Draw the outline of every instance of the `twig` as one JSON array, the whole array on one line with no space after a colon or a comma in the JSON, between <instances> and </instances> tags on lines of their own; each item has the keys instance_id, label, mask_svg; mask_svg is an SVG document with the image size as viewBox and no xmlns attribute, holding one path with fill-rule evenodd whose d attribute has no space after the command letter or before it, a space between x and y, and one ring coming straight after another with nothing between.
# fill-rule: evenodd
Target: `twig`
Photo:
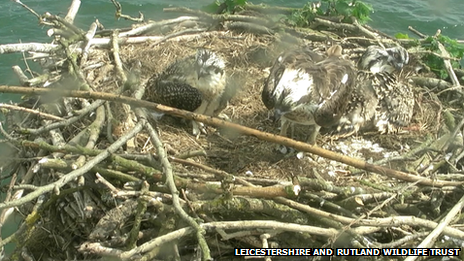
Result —
<instances>
[{"instance_id":1,"label":"twig","mask_svg":"<svg viewBox=\"0 0 464 261\"><path fill-rule=\"evenodd\" d=\"M44 19L46 19L57 22L62 25L66 28L70 30L75 34L79 36L84 36L84 31L74 25L61 17L54 15L51 14L47 12L43 16Z\"/></svg>"},{"instance_id":2,"label":"twig","mask_svg":"<svg viewBox=\"0 0 464 261\"><path fill-rule=\"evenodd\" d=\"M9 53L24 52L28 51L30 52L49 53L54 51L58 48L60 48L60 46L56 44L33 43L18 43L16 44L8 44L0 45L0 54Z\"/></svg>"},{"instance_id":3,"label":"twig","mask_svg":"<svg viewBox=\"0 0 464 261\"><path fill-rule=\"evenodd\" d=\"M26 112L29 113L36 115L40 117L47 118L53 120L61 121L64 120L63 118L50 114L43 112L38 111L33 109L30 109L16 105L0 103L0 108L3 108L11 110L20 111Z\"/></svg>"},{"instance_id":4,"label":"twig","mask_svg":"<svg viewBox=\"0 0 464 261\"><path fill-rule=\"evenodd\" d=\"M89 171L95 166L107 158L118 149L125 144L127 140L136 135L143 127L146 121L140 121L133 129L123 136L120 137L116 142L112 144L105 150L101 153L90 160L84 165L79 169L70 172L62 177L56 181L40 187L40 188L26 195L20 199L7 202L0 203L0 209L3 209L9 207L19 206L36 198L43 194L56 190L62 187L68 183L85 174Z\"/></svg>"},{"instance_id":5,"label":"twig","mask_svg":"<svg viewBox=\"0 0 464 261\"><path fill-rule=\"evenodd\" d=\"M445 68L446 68L449 75L454 88L458 86L462 88L462 86L460 86L460 84L459 80L458 80L451 63L449 59L444 59ZM437 42L439 49L444 56L450 57L450 56L443 44L437 40ZM436 35L434 37L436 38L441 32L441 30L438 30Z\"/></svg>"},{"instance_id":6,"label":"twig","mask_svg":"<svg viewBox=\"0 0 464 261\"><path fill-rule=\"evenodd\" d=\"M155 42L163 40L164 36L140 36L138 37L133 37L121 39L120 43L121 45L126 44L134 44L151 42ZM167 40L168 41L193 40L203 38L208 36L225 35L228 33L221 31L220 32L216 31L211 31L209 32L205 32L198 34L181 35ZM102 47L108 47L111 43L111 39L107 38L93 38L91 41L91 46Z\"/></svg>"},{"instance_id":7,"label":"twig","mask_svg":"<svg viewBox=\"0 0 464 261\"><path fill-rule=\"evenodd\" d=\"M355 32L359 32L363 35L373 39L377 39L378 37L376 34L371 32L365 28L364 28L356 22L355 24L341 23L336 23L325 19L319 18L315 18L312 27L323 26L330 27L328 28L347 30Z\"/></svg>"},{"instance_id":8,"label":"twig","mask_svg":"<svg viewBox=\"0 0 464 261\"><path fill-rule=\"evenodd\" d=\"M100 106L102 106L96 102L94 102L89 106L84 109L84 113L52 124L47 124L37 129L20 129L21 132L36 135L38 135L44 132L49 131L55 129L73 124L81 119L87 114L93 111L99 107Z\"/></svg>"},{"instance_id":9,"label":"twig","mask_svg":"<svg viewBox=\"0 0 464 261\"><path fill-rule=\"evenodd\" d=\"M88 58L88 55L91 44L91 40L94 38L98 25L97 27L97 22L93 22L90 27L85 36L86 43L84 48L82 51L82 57L80 63L81 66L84 65Z\"/></svg>"},{"instance_id":10,"label":"twig","mask_svg":"<svg viewBox=\"0 0 464 261\"><path fill-rule=\"evenodd\" d=\"M192 29L188 29L177 32L167 35L158 41L155 41L154 45L156 45L164 42L170 39L175 38L180 36L196 34L204 32L208 29L205 28L196 28Z\"/></svg>"},{"instance_id":11,"label":"twig","mask_svg":"<svg viewBox=\"0 0 464 261\"><path fill-rule=\"evenodd\" d=\"M121 191L118 189L104 178L98 173L96 173L96 177L98 181L107 187L112 193L114 195L118 194Z\"/></svg>"},{"instance_id":12,"label":"twig","mask_svg":"<svg viewBox=\"0 0 464 261\"><path fill-rule=\"evenodd\" d=\"M446 186L455 186L463 184L462 182L455 182L434 180L371 164L364 161L352 158L336 153L302 142L296 141L292 139L246 127L241 125L229 122L212 117L209 117L194 113L177 109L171 107L132 98L107 93L84 91L79 91L55 89L52 90L44 88L8 86L0 85L0 92L6 92L27 94L40 95L48 94L52 92L60 94L64 96L92 99L99 99L126 103L133 106L139 107L143 107L158 111L178 117L202 122L217 127L225 127L243 134L256 137L256 138L294 148L300 151L308 152L361 169L389 176L390 177L412 182L419 181L419 184L439 187Z\"/></svg>"},{"instance_id":13,"label":"twig","mask_svg":"<svg viewBox=\"0 0 464 261\"><path fill-rule=\"evenodd\" d=\"M464 197L462 197L458 202L448 213L445 217L428 236L416 247L419 248L428 248L433 246L438 237L442 234L444 230L453 219L455 219L464 206ZM410 256L405 259L405 261L413 261L417 259L417 256Z\"/></svg>"},{"instance_id":14,"label":"twig","mask_svg":"<svg viewBox=\"0 0 464 261\"><path fill-rule=\"evenodd\" d=\"M176 186L174 181L174 177L172 171L172 167L169 161L163 145L156 131L150 124L146 124L145 126L157 151L159 161L160 161L163 166L165 180L168 187L173 197L173 205L176 211L189 225L195 229L198 242L202 251L202 260L211 260L210 251L208 245L204 236L205 232L193 218L191 217L184 211L179 202L179 193ZM144 115L143 111L139 109L136 109L136 112L139 119L143 119Z\"/></svg>"},{"instance_id":15,"label":"twig","mask_svg":"<svg viewBox=\"0 0 464 261\"><path fill-rule=\"evenodd\" d=\"M65 18L65 20L71 24L73 24L73 22L79 10L81 4L81 0L73 0L67 14Z\"/></svg>"},{"instance_id":16,"label":"twig","mask_svg":"<svg viewBox=\"0 0 464 261\"><path fill-rule=\"evenodd\" d=\"M411 26L408 26L408 30L409 30L420 37L424 39L428 37L428 35L422 33L417 30Z\"/></svg>"},{"instance_id":17,"label":"twig","mask_svg":"<svg viewBox=\"0 0 464 261\"><path fill-rule=\"evenodd\" d=\"M230 176L234 176L224 171L218 170L212 168L199 163L194 162L174 157L170 156L172 157L168 157L174 162L194 166L204 170L208 172L222 176L224 179ZM234 177L237 182L245 186L247 186L256 187L256 186L249 182L239 177Z\"/></svg>"},{"instance_id":18,"label":"twig","mask_svg":"<svg viewBox=\"0 0 464 261\"><path fill-rule=\"evenodd\" d=\"M21 85L26 86L29 79L28 78L24 73L22 69L19 66L15 65L16 66L12 66L12 68L14 72L18 78L19 81Z\"/></svg>"},{"instance_id":19,"label":"twig","mask_svg":"<svg viewBox=\"0 0 464 261\"><path fill-rule=\"evenodd\" d=\"M165 20L157 22L152 22L148 24L137 27L129 31L118 34L120 38L141 35L163 26L177 23L181 23L187 21L197 21L200 19L197 17L186 16L182 16L174 19Z\"/></svg>"},{"instance_id":20,"label":"twig","mask_svg":"<svg viewBox=\"0 0 464 261\"><path fill-rule=\"evenodd\" d=\"M212 230L210 229L259 229L257 228L266 229L278 230L301 233L308 233L315 235L323 236L329 238L336 235L337 231L334 229L327 229L314 226L303 225L291 223L275 221L250 220L246 221L230 221L212 222L201 224L202 229ZM78 251L96 253L91 251L93 249L105 250L98 253L103 254L111 256L116 256L123 259L134 257L138 254L143 253L166 243L176 240L194 233L195 229L188 227L174 231L162 236L160 236L133 249L123 252L120 250L108 248L103 248L100 243L88 243L80 247Z\"/></svg>"},{"instance_id":21,"label":"twig","mask_svg":"<svg viewBox=\"0 0 464 261\"><path fill-rule=\"evenodd\" d=\"M93 149L98 140L105 121L105 110L103 105L99 107L98 107L96 111L96 116L94 121L85 129L81 132L85 132L88 136L87 141L85 148L89 149ZM84 165L86 158L84 155L80 155L73 165L73 169L77 169Z\"/></svg>"},{"instance_id":22,"label":"twig","mask_svg":"<svg viewBox=\"0 0 464 261\"><path fill-rule=\"evenodd\" d=\"M11 136L11 135L7 133L3 127L3 123L1 121L0 123L0 134L1 134L9 141L15 141L16 139Z\"/></svg>"},{"instance_id":23,"label":"twig","mask_svg":"<svg viewBox=\"0 0 464 261\"><path fill-rule=\"evenodd\" d=\"M119 54L119 46L118 42L119 38L118 37L119 31L117 30L115 30L112 35L112 48L114 61L117 73L121 78L121 79L124 84L127 80L127 78L125 74L123 69L121 60ZM119 93L122 93L122 90L119 90Z\"/></svg>"},{"instance_id":24,"label":"twig","mask_svg":"<svg viewBox=\"0 0 464 261\"><path fill-rule=\"evenodd\" d=\"M12 0L15 2L19 4L33 14L39 19L41 18L41 16L31 8L24 4L19 0Z\"/></svg>"},{"instance_id":25,"label":"twig","mask_svg":"<svg viewBox=\"0 0 464 261\"><path fill-rule=\"evenodd\" d=\"M431 229L435 229L439 225L435 222L423 219L417 217L405 216L393 216L395 217L383 218L364 219L358 221L357 224L361 226L375 226L386 227L402 225L420 226L425 227ZM309 214L332 219L332 220L346 224L349 224L355 221L356 219L341 216L323 211L285 198L280 197L273 200L299 210L305 212ZM464 239L464 232L454 228L450 227L445 227L443 230L444 234L462 239Z\"/></svg>"},{"instance_id":26,"label":"twig","mask_svg":"<svg viewBox=\"0 0 464 261\"><path fill-rule=\"evenodd\" d=\"M111 1L114 5L116 9L115 15L118 20L120 19L118 18L123 18L127 20L138 22L143 22L144 18L144 17L142 13L143 12L139 12L139 18L134 18L128 15L126 15L122 14L122 7L120 3L114 0L111 0Z\"/></svg>"},{"instance_id":27,"label":"twig","mask_svg":"<svg viewBox=\"0 0 464 261\"><path fill-rule=\"evenodd\" d=\"M430 233L428 232L419 232L414 234L406 236L400 239L393 242L381 244L381 248L398 248L406 243L415 239L424 237L428 235Z\"/></svg>"}]
</instances>

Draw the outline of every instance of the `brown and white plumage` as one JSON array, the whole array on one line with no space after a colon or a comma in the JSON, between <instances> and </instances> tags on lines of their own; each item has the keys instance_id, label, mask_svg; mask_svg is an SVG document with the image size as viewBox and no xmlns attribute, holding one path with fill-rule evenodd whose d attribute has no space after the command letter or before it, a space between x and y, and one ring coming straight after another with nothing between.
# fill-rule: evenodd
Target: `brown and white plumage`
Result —
<instances>
[{"instance_id":1,"label":"brown and white plumage","mask_svg":"<svg viewBox=\"0 0 464 261\"><path fill-rule=\"evenodd\" d=\"M357 77L357 84L350 98L350 103L346 112L332 132L335 137L345 137L356 133L362 129L370 130L374 129L382 133L392 133L397 132L400 128L408 125L411 120L414 106L414 95L412 89L408 81L398 73L402 66L408 63L409 57L406 50L401 47L395 47L384 50L379 47L374 48L370 46L361 58L358 64L359 70Z\"/></svg>"},{"instance_id":2,"label":"brown and white plumage","mask_svg":"<svg viewBox=\"0 0 464 261\"><path fill-rule=\"evenodd\" d=\"M219 112L220 107L224 104L223 97L227 79L224 60L214 52L204 49L199 49L196 54L177 61L170 65L162 72L151 77L148 81L143 99L157 103L210 116L216 116ZM198 136L202 130L202 124L193 121L193 135Z\"/></svg>"},{"instance_id":3,"label":"brown and white plumage","mask_svg":"<svg viewBox=\"0 0 464 261\"><path fill-rule=\"evenodd\" d=\"M329 48L326 58L306 48L295 50L285 53L277 58L265 83L262 93L262 101L268 109L274 109L276 115L281 121L281 135L286 135L287 129L291 122L311 126L312 132L308 142L314 145L320 126L330 126L338 121L345 111L348 104L348 97L354 87L356 76L356 70L351 62L341 58L342 48L337 45Z\"/></svg>"},{"instance_id":4,"label":"brown and white plumage","mask_svg":"<svg viewBox=\"0 0 464 261\"><path fill-rule=\"evenodd\" d=\"M396 46L389 48L384 48L380 46L370 45L366 50L360 59L358 63L358 69L367 71L371 71L373 73L383 72L392 73L400 71L404 65L408 64L409 60L409 55L406 49L401 46Z\"/></svg>"}]
</instances>

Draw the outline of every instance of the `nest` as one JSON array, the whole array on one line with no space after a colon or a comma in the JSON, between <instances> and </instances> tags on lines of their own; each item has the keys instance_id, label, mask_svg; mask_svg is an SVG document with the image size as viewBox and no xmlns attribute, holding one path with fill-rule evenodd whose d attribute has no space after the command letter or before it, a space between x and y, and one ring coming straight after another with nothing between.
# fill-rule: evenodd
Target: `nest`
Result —
<instances>
[{"instance_id":1,"label":"nest","mask_svg":"<svg viewBox=\"0 0 464 261\"><path fill-rule=\"evenodd\" d=\"M319 19L314 22L317 30L286 27L279 23L262 25L242 22L245 18L264 19L264 15L213 16L191 10L182 9L198 16L141 24L128 31L88 31L90 36L69 46L61 44L50 51L30 54L44 69L38 78L29 79L16 69L24 86L46 87L54 91L38 96L32 87L22 103L3 107L7 109L8 131L3 133L11 149L3 165L16 174L8 192L16 195L0 205L4 210L17 205L24 220L14 237L18 243L12 257L32 256L37 260L68 260L110 257L121 259L170 259L185 260L211 256L218 260L232 257L236 248L277 247L281 248L366 247L384 248L417 246L437 225L435 220L460 208L462 169L462 125L455 122L463 117L448 93L461 96L458 89L441 92L451 84L435 79L431 72L417 70L422 58L411 52L412 61L405 70L415 85L416 103L413 122L402 133L391 135L364 133L338 141L327 135L318 137L317 148L295 141L298 150L310 152L282 154L276 151L276 143L288 145L288 141L264 133L278 133L277 126L260 100L261 90L272 63L282 50L304 45L323 52L334 42L344 46L344 56L355 62L369 44L395 45L397 41L369 28ZM140 97L146 80L176 60L192 54L199 48L209 48L227 59L227 73L238 91L224 111L232 123L251 128L244 131L228 124L173 110L157 122L148 120L137 106L117 102L118 97ZM464 232L448 224L442 232L450 240L433 243L430 247L458 247L464 238ZM218 123L216 127L208 127L209 133L197 139L190 134L191 128L178 116ZM106 99L89 99L74 89L107 94ZM45 15L53 29L64 23L60 17ZM295 126L295 140L304 140L308 130ZM61 43L67 36L55 33L56 41ZM77 98L62 97L63 90L68 93ZM412 42L404 41L398 43L407 46ZM459 217L452 222L461 223Z\"/></svg>"}]
</instances>

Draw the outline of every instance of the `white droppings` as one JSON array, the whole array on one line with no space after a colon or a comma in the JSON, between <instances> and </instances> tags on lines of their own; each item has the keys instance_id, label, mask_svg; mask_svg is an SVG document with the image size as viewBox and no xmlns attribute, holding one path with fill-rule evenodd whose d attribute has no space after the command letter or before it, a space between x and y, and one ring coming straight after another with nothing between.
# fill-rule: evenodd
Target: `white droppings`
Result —
<instances>
[{"instance_id":1,"label":"white droppings","mask_svg":"<svg viewBox=\"0 0 464 261\"><path fill-rule=\"evenodd\" d=\"M252 171L248 170L248 172L247 170L245 174L249 176L253 176L254 175Z\"/></svg>"}]
</instances>

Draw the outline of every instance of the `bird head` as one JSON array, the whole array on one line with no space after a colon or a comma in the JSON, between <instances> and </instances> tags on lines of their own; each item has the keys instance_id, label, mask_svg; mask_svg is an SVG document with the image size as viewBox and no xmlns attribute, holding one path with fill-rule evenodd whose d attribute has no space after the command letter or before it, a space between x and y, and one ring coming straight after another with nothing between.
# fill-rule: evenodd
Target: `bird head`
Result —
<instances>
[{"instance_id":1,"label":"bird head","mask_svg":"<svg viewBox=\"0 0 464 261\"><path fill-rule=\"evenodd\" d=\"M225 68L225 63L222 58L215 53L209 50L203 49L199 49L196 54L195 61L195 69L199 80L201 78L214 77L218 75L221 76L224 74Z\"/></svg>"},{"instance_id":2,"label":"bird head","mask_svg":"<svg viewBox=\"0 0 464 261\"><path fill-rule=\"evenodd\" d=\"M359 69L368 70L372 72L372 73L385 72L391 73L402 69L404 65L408 64L409 60L409 56L407 50L401 46L397 46L389 48L383 48L379 46L369 46L366 51L362 56L358 64Z\"/></svg>"}]
</instances>

